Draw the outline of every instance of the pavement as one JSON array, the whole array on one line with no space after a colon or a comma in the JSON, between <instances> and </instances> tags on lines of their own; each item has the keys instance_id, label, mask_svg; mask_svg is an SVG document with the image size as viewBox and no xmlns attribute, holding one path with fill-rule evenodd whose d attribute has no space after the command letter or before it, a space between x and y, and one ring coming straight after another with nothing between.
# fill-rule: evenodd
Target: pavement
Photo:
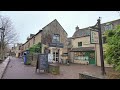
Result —
<instances>
[{"instance_id":1,"label":"pavement","mask_svg":"<svg viewBox=\"0 0 120 90\"><path fill-rule=\"evenodd\" d=\"M0 79L1 79L6 69L8 64L9 64L10 58L9 56L8 58L7 58L1 63L0 64Z\"/></svg>"},{"instance_id":2,"label":"pavement","mask_svg":"<svg viewBox=\"0 0 120 90\"><path fill-rule=\"evenodd\" d=\"M24 65L23 61L24 60L13 57L10 62L2 78L3 79L52 79L53 77L48 75L48 74L43 72L39 73L40 72L36 73L35 71L35 67L33 67L30 65Z\"/></svg>"},{"instance_id":3,"label":"pavement","mask_svg":"<svg viewBox=\"0 0 120 90\"><path fill-rule=\"evenodd\" d=\"M18 59L18 58L13 57L11 58L6 70L5 71L3 76L2 79L79 79L79 73L84 73L86 72L93 75L97 76L101 76L101 67L96 66L92 65L87 65L73 64L68 65L70 66L64 65L60 65L60 74L58 75L53 75L49 73L43 73L45 72L38 73L40 72L36 73L35 71L35 67L34 67L30 65L24 65L23 61L22 59ZM109 71L111 71L111 68L105 68L106 72Z\"/></svg>"}]
</instances>

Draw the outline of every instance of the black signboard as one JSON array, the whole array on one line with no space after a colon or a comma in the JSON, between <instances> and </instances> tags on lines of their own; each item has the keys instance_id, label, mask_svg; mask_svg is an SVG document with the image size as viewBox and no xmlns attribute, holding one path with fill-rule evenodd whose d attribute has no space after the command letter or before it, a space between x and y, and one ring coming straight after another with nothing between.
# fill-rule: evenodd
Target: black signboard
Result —
<instances>
[{"instance_id":1,"label":"black signboard","mask_svg":"<svg viewBox=\"0 0 120 90\"><path fill-rule=\"evenodd\" d=\"M63 43L50 43L49 46L52 47L58 47L63 48Z\"/></svg>"},{"instance_id":2,"label":"black signboard","mask_svg":"<svg viewBox=\"0 0 120 90\"><path fill-rule=\"evenodd\" d=\"M48 54L41 54L39 55L38 64L39 70L47 70L48 68Z\"/></svg>"}]
</instances>

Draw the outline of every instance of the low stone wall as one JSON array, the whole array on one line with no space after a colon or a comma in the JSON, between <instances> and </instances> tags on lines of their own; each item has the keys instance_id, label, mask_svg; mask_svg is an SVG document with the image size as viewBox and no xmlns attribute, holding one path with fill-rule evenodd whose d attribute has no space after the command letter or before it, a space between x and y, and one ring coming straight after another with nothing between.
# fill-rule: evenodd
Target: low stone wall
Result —
<instances>
[{"instance_id":1,"label":"low stone wall","mask_svg":"<svg viewBox=\"0 0 120 90\"><path fill-rule=\"evenodd\" d=\"M8 64L9 64L11 56L10 58L10 56L8 57L1 63L0 64L0 78L1 80L6 69Z\"/></svg>"},{"instance_id":2,"label":"low stone wall","mask_svg":"<svg viewBox=\"0 0 120 90\"><path fill-rule=\"evenodd\" d=\"M31 65L35 67L36 67L38 56L38 54L33 54L33 58L31 62Z\"/></svg>"},{"instance_id":3,"label":"low stone wall","mask_svg":"<svg viewBox=\"0 0 120 90\"><path fill-rule=\"evenodd\" d=\"M79 73L79 79L105 79L105 77L103 76L100 77L96 76L86 73Z\"/></svg>"}]
</instances>

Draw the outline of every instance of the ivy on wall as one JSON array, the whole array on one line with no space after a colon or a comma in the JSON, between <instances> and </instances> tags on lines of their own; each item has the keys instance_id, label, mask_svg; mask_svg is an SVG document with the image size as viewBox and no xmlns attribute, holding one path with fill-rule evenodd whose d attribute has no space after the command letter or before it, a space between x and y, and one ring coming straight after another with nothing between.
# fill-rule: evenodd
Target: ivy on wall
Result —
<instances>
[{"instance_id":1,"label":"ivy on wall","mask_svg":"<svg viewBox=\"0 0 120 90\"><path fill-rule=\"evenodd\" d=\"M42 36L42 42L43 44L47 44L52 42L52 35L47 33L43 35Z\"/></svg>"},{"instance_id":2,"label":"ivy on wall","mask_svg":"<svg viewBox=\"0 0 120 90\"><path fill-rule=\"evenodd\" d=\"M41 53L42 51L42 45L39 41L39 43L34 45L28 49L30 53Z\"/></svg>"}]
</instances>

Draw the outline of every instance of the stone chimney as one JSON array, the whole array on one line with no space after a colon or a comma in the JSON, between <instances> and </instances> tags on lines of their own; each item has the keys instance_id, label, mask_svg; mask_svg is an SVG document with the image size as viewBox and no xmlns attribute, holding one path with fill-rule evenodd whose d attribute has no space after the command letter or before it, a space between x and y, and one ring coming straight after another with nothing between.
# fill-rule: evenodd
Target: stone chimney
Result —
<instances>
[{"instance_id":1,"label":"stone chimney","mask_svg":"<svg viewBox=\"0 0 120 90\"><path fill-rule=\"evenodd\" d=\"M34 34L30 34L30 38L34 36Z\"/></svg>"},{"instance_id":2,"label":"stone chimney","mask_svg":"<svg viewBox=\"0 0 120 90\"><path fill-rule=\"evenodd\" d=\"M29 37L27 37L27 40L29 40Z\"/></svg>"},{"instance_id":3,"label":"stone chimney","mask_svg":"<svg viewBox=\"0 0 120 90\"><path fill-rule=\"evenodd\" d=\"M80 30L79 29L78 25L76 28L76 31Z\"/></svg>"}]
</instances>

